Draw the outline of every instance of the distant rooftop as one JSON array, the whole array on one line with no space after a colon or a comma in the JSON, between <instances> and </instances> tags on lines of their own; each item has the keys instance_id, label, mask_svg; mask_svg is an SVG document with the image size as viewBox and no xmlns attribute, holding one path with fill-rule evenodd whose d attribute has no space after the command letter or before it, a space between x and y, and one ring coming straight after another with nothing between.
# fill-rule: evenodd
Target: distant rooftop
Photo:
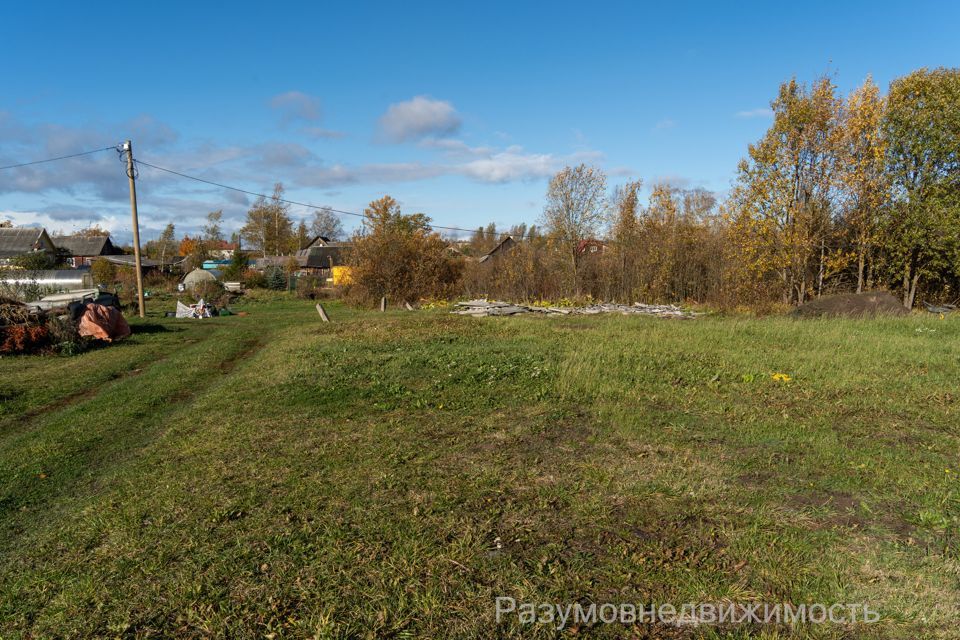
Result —
<instances>
[{"instance_id":1,"label":"distant rooftop","mask_svg":"<svg viewBox=\"0 0 960 640\"><path fill-rule=\"evenodd\" d=\"M74 235L70 236L56 236L52 238L53 242L56 247L64 249L68 251L74 256L95 256L120 254L119 250L115 248L108 236L91 236Z\"/></svg>"},{"instance_id":2,"label":"distant rooftop","mask_svg":"<svg viewBox=\"0 0 960 640\"><path fill-rule=\"evenodd\" d=\"M40 247L41 240L46 233L44 229L40 227L0 227L0 258L10 258L29 253Z\"/></svg>"}]
</instances>

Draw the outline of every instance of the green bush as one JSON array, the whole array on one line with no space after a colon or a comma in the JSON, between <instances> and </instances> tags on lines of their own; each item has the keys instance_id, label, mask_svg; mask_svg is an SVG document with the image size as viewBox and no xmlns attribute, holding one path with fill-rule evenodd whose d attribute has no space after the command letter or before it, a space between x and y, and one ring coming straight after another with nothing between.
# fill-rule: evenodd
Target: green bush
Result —
<instances>
[{"instance_id":1,"label":"green bush","mask_svg":"<svg viewBox=\"0 0 960 640\"><path fill-rule=\"evenodd\" d=\"M213 304L218 304L223 296L224 292L224 287L220 282L214 281L202 281L193 285L190 291L194 298L198 300L203 299L208 303Z\"/></svg>"},{"instance_id":2,"label":"green bush","mask_svg":"<svg viewBox=\"0 0 960 640\"><path fill-rule=\"evenodd\" d=\"M232 254L230 263L222 270L222 276L225 281L238 281L242 279L247 268L248 258L247 254L237 250Z\"/></svg>"},{"instance_id":3,"label":"green bush","mask_svg":"<svg viewBox=\"0 0 960 640\"><path fill-rule=\"evenodd\" d=\"M266 288L267 284L266 279L263 272L253 269L246 269L242 274L241 280L247 288Z\"/></svg>"},{"instance_id":4,"label":"green bush","mask_svg":"<svg viewBox=\"0 0 960 640\"><path fill-rule=\"evenodd\" d=\"M99 258L93 261L90 271L94 284L111 285L116 281L117 275L117 269L115 265L102 258Z\"/></svg>"},{"instance_id":5,"label":"green bush","mask_svg":"<svg viewBox=\"0 0 960 640\"><path fill-rule=\"evenodd\" d=\"M287 287L288 277L283 268L276 266L272 266L267 268L264 272L266 283L266 287L273 290L285 290Z\"/></svg>"},{"instance_id":6,"label":"green bush","mask_svg":"<svg viewBox=\"0 0 960 640\"><path fill-rule=\"evenodd\" d=\"M295 291L298 298L314 300L315 299L324 299L330 297L329 290L325 289L325 282L324 278L314 275L309 275L297 278L296 283Z\"/></svg>"},{"instance_id":7,"label":"green bush","mask_svg":"<svg viewBox=\"0 0 960 640\"><path fill-rule=\"evenodd\" d=\"M34 271L53 269L57 263L56 257L44 251L33 251L33 252L14 257L12 260L13 265L23 270Z\"/></svg>"}]
</instances>

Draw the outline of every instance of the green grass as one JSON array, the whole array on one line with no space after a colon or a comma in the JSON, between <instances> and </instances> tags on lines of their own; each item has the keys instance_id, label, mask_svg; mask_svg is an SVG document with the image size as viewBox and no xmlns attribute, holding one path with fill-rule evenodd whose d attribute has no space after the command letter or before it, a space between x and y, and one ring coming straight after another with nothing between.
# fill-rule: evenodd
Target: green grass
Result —
<instances>
[{"instance_id":1,"label":"green grass","mask_svg":"<svg viewBox=\"0 0 960 640\"><path fill-rule=\"evenodd\" d=\"M437 312L360 312L330 303L333 324L321 324L310 303L281 298L243 306L250 315L198 321L162 319L156 309L127 342L73 357L0 358L0 637L552 637L569 635L546 626L494 621L494 599L501 595L532 602L713 602L868 603L883 616L879 624L760 628L580 627L576 637L955 638L960 627L960 464L956 382L960 377L960 319L927 317L870 321L805 321L709 317L687 322L639 317L469 318Z\"/></svg>"}]
</instances>

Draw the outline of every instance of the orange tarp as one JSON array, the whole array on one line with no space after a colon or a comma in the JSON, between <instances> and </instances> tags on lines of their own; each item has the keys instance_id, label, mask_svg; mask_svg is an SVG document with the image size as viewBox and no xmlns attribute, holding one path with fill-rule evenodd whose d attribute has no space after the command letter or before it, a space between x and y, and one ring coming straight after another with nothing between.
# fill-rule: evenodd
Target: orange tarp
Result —
<instances>
[{"instance_id":1,"label":"orange tarp","mask_svg":"<svg viewBox=\"0 0 960 640\"><path fill-rule=\"evenodd\" d=\"M113 307L96 304L88 304L80 320L78 330L80 336L84 337L88 336L108 342L125 338L131 334L131 329L120 311Z\"/></svg>"}]
</instances>

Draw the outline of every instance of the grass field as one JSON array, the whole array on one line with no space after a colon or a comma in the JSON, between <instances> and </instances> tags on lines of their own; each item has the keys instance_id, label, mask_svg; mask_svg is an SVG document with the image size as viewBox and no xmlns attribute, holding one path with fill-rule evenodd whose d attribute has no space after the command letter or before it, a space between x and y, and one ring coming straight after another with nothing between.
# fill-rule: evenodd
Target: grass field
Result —
<instances>
[{"instance_id":1,"label":"grass field","mask_svg":"<svg viewBox=\"0 0 960 640\"><path fill-rule=\"evenodd\" d=\"M160 319L159 308L123 343L74 357L0 358L0 638L92 637L647 637L960 638L960 434L957 410L960 367L960 319L929 316L870 321L805 321L711 317L685 322L636 317L466 318L438 311L373 313L328 304L334 323L322 324L309 302L281 299L246 303L247 316L197 321ZM882 616L879 623L850 625L699 627L599 625L557 629L494 618L496 596L546 603L867 603Z\"/></svg>"}]
</instances>

